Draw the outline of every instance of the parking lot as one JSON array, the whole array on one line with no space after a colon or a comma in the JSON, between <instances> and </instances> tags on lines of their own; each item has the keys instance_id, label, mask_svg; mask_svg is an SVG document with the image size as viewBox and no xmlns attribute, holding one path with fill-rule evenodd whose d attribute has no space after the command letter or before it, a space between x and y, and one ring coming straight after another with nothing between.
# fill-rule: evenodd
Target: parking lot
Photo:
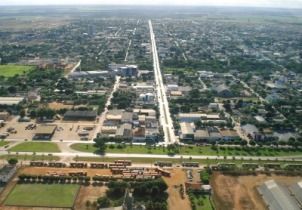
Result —
<instances>
[{"instance_id":1,"label":"parking lot","mask_svg":"<svg viewBox=\"0 0 302 210\"><path fill-rule=\"evenodd\" d=\"M49 125L57 125L56 130L51 140L58 140L62 141L66 140L70 141L74 140L77 141L81 140L86 141L92 138L96 128L97 122L88 122L82 121L72 122L56 121L52 123L46 123ZM36 121L24 122L18 122L17 118L14 118L8 121L7 121L4 127L0 128L0 134L4 134L8 135L5 139L12 140L26 140L24 139L30 140L34 138L37 127L41 124L37 124Z\"/></svg>"}]
</instances>

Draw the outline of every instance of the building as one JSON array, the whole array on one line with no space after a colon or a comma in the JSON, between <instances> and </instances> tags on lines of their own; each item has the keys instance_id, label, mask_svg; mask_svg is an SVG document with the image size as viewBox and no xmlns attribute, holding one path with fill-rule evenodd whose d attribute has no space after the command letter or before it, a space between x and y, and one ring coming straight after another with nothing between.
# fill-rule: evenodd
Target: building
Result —
<instances>
[{"instance_id":1,"label":"building","mask_svg":"<svg viewBox=\"0 0 302 210\"><path fill-rule=\"evenodd\" d=\"M240 138L238 134L235 130L227 129L221 129L220 132L221 135L223 140L231 140L238 139Z\"/></svg>"},{"instance_id":2,"label":"building","mask_svg":"<svg viewBox=\"0 0 302 210\"><path fill-rule=\"evenodd\" d=\"M301 208L302 206L302 181L301 181L297 183L296 183L289 187L289 189L292 195L294 195L295 199L296 199L300 206Z\"/></svg>"},{"instance_id":3,"label":"building","mask_svg":"<svg viewBox=\"0 0 302 210\"><path fill-rule=\"evenodd\" d=\"M218 96L225 98L233 97L233 95L231 91L230 90L226 85L223 84L218 86L214 88L213 88L217 93Z\"/></svg>"},{"instance_id":4,"label":"building","mask_svg":"<svg viewBox=\"0 0 302 210\"><path fill-rule=\"evenodd\" d=\"M196 122L200 121L202 117L206 117L206 114L196 113L182 113L178 114L179 123L180 122L187 122L191 123L192 122Z\"/></svg>"},{"instance_id":5,"label":"building","mask_svg":"<svg viewBox=\"0 0 302 210\"><path fill-rule=\"evenodd\" d=\"M247 124L243 126L242 125L241 129L243 133L253 139L256 139L259 133L259 132L258 128L254 125L250 124Z\"/></svg>"},{"instance_id":6,"label":"building","mask_svg":"<svg viewBox=\"0 0 302 210\"><path fill-rule=\"evenodd\" d=\"M270 181L267 181L262 185L257 188L257 189L259 193L262 197L269 210L299 210L302 208L300 208L298 203L295 199L294 196L291 195L289 190L284 186L277 183L273 180L268 180Z\"/></svg>"},{"instance_id":7,"label":"building","mask_svg":"<svg viewBox=\"0 0 302 210\"><path fill-rule=\"evenodd\" d=\"M8 106L17 105L21 103L24 99L24 97L0 97L0 105L4 105Z\"/></svg>"},{"instance_id":8,"label":"building","mask_svg":"<svg viewBox=\"0 0 302 210\"><path fill-rule=\"evenodd\" d=\"M193 140L194 138L194 131L195 127L194 123L182 122L180 124L180 139L185 140Z\"/></svg>"},{"instance_id":9,"label":"building","mask_svg":"<svg viewBox=\"0 0 302 210\"><path fill-rule=\"evenodd\" d=\"M35 135L33 138L33 139L38 140L50 140L54 134L56 130L57 126L55 125L39 125L36 130Z\"/></svg>"},{"instance_id":10,"label":"building","mask_svg":"<svg viewBox=\"0 0 302 210\"><path fill-rule=\"evenodd\" d=\"M123 66L118 68L117 70L118 74L122 76L123 77L137 77L138 73L138 67L135 65L126 65L128 66Z\"/></svg>"},{"instance_id":11,"label":"building","mask_svg":"<svg viewBox=\"0 0 302 210\"><path fill-rule=\"evenodd\" d=\"M64 120L71 121L77 121L81 120L88 121L93 121L95 120L97 116L97 112L95 111L90 111L72 110L68 110L64 115Z\"/></svg>"},{"instance_id":12,"label":"building","mask_svg":"<svg viewBox=\"0 0 302 210\"><path fill-rule=\"evenodd\" d=\"M128 139L132 138L132 125L127 123L122 124L116 131L115 136L115 137L119 138Z\"/></svg>"},{"instance_id":13,"label":"building","mask_svg":"<svg viewBox=\"0 0 302 210\"><path fill-rule=\"evenodd\" d=\"M210 136L208 131L207 129L203 129L201 130L196 130L196 132L194 134L194 140L199 141L206 141L208 140Z\"/></svg>"}]
</instances>

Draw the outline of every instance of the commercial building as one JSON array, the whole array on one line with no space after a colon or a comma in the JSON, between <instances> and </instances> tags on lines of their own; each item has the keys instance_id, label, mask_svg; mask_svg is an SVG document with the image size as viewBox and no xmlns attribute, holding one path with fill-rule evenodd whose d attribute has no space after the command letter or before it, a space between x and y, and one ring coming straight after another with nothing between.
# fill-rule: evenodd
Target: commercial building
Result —
<instances>
[{"instance_id":1,"label":"commercial building","mask_svg":"<svg viewBox=\"0 0 302 210\"><path fill-rule=\"evenodd\" d=\"M180 139L185 140L193 140L194 138L194 130L195 128L194 123L183 122L181 123L180 124Z\"/></svg>"},{"instance_id":2,"label":"commercial building","mask_svg":"<svg viewBox=\"0 0 302 210\"><path fill-rule=\"evenodd\" d=\"M54 134L56 130L57 126L55 125L39 125L36 130L35 135L33 139L38 140L50 140Z\"/></svg>"}]
</instances>

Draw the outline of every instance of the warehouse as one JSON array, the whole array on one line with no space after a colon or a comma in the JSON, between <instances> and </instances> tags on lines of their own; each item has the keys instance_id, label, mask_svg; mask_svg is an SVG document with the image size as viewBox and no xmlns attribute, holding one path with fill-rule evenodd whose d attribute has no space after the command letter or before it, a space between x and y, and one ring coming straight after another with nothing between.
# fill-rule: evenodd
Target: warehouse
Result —
<instances>
[{"instance_id":1,"label":"warehouse","mask_svg":"<svg viewBox=\"0 0 302 210\"><path fill-rule=\"evenodd\" d=\"M261 195L269 210L300 210L299 206L297 202L293 196L291 195L289 189L284 186L277 183L273 180L268 180L270 181L267 181L262 185L258 187L258 191L260 195Z\"/></svg>"},{"instance_id":2,"label":"warehouse","mask_svg":"<svg viewBox=\"0 0 302 210\"><path fill-rule=\"evenodd\" d=\"M4 105L8 106L17 105L23 101L24 99L24 97L0 97L0 105Z\"/></svg>"},{"instance_id":3,"label":"warehouse","mask_svg":"<svg viewBox=\"0 0 302 210\"><path fill-rule=\"evenodd\" d=\"M296 183L289 187L289 189L292 195L294 195L295 199L297 200L300 205L301 208L302 206L302 181L301 181L297 183Z\"/></svg>"},{"instance_id":4,"label":"warehouse","mask_svg":"<svg viewBox=\"0 0 302 210\"><path fill-rule=\"evenodd\" d=\"M81 120L88 121L93 121L95 120L97 116L97 112L95 111L82 111L78 110L76 111L68 110L64 115L64 120L73 121L77 121Z\"/></svg>"}]
</instances>

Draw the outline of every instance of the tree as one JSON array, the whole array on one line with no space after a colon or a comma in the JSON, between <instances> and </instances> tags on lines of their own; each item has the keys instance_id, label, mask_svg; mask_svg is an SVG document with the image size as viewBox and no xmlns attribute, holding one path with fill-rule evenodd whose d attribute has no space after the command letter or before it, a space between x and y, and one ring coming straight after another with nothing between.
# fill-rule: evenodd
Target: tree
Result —
<instances>
[{"instance_id":1,"label":"tree","mask_svg":"<svg viewBox=\"0 0 302 210\"><path fill-rule=\"evenodd\" d=\"M21 118L24 118L26 113L25 114L25 110L23 109L22 109L19 114Z\"/></svg>"},{"instance_id":2,"label":"tree","mask_svg":"<svg viewBox=\"0 0 302 210\"><path fill-rule=\"evenodd\" d=\"M18 159L14 158L10 158L8 161L9 164L12 165L16 165L18 163Z\"/></svg>"},{"instance_id":3,"label":"tree","mask_svg":"<svg viewBox=\"0 0 302 210\"><path fill-rule=\"evenodd\" d=\"M97 202L100 208L105 208L110 207L110 200L106 197L102 197L98 198Z\"/></svg>"},{"instance_id":4,"label":"tree","mask_svg":"<svg viewBox=\"0 0 302 210\"><path fill-rule=\"evenodd\" d=\"M99 150L100 153L103 154L105 153L106 147L106 146L105 142L102 138L98 137L94 139L95 145Z\"/></svg>"}]
</instances>

